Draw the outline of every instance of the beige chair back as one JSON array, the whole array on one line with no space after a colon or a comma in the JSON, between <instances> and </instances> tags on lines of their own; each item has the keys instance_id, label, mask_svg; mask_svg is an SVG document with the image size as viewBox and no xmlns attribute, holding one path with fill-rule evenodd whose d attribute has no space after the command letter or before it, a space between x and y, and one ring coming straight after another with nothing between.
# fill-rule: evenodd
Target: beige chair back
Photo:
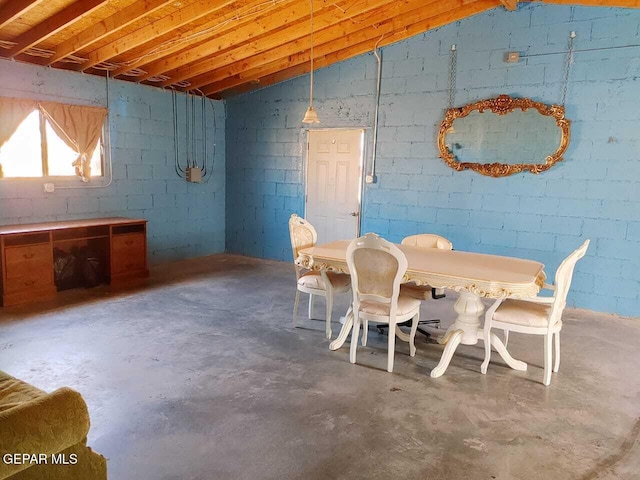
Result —
<instances>
[{"instance_id":1,"label":"beige chair back","mask_svg":"<svg viewBox=\"0 0 640 480\"><path fill-rule=\"evenodd\" d=\"M289 228L294 262L298 257L299 251L303 249L315 246L317 239L317 232L313 226L303 218L300 217L296 214L292 214L289 221Z\"/></svg>"},{"instance_id":2,"label":"beige chair back","mask_svg":"<svg viewBox=\"0 0 640 480\"><path fill-rule=\"evenodd\" d=\"M297 260L300 250L315 246L317 239L317 232L313 226L303 218L300 217L296 214L292 214L289 221L289 225L290 237L294 262ZM296 275L299 279L302 270L296 265Z\"/></svg>"},{"instance_id":3,"label":"beige chair back","mask_svg":"<svg viewBox=\"0 0 640 480\"><path fill-rule=\"evenodd\" d=\"M404 238L401 243L404 245L416 246L426 248L435 248L449 250L453 249L452 243L444 237L434 234L418 234L416 235L412 235Z\"/></svg>"},{"instance_id":4,"label":"beige chair back","mask_svg":"<svg viewBox=\"0 0 640 480\"><path fill-rule=\"evenodd\" d=\"M585 256L590 242L588 238L581 246L564 259L556 271L555 280L555 284L554 301L550 315L549 322L550 326L554 325L561 320L562 313L566 305L566 300L571 283L575 266L578 260Z\"/></svg>"},{"instance_id":5,"label":"beige chair back","mask_svg":"<svg viewBox=\"0 0 640 480\"><path fill-rule=\"evenodd\" d=\"M369 233L364 236L356 239L351 242L347 250L347 262L351 276L354 306L357 312L362 301L380 303L388 307L391 316L395 316L400 288L400 284L408 266L407 259L403 253L397 246L373 233Z\"/></svg>"}]
</instances>

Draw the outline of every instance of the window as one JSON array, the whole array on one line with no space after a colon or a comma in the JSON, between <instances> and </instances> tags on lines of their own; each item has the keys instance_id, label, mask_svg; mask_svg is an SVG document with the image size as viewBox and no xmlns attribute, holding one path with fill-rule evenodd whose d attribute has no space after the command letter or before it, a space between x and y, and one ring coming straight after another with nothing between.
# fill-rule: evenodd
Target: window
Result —
<instances>
[{"instance_id":1,"label":"window","mask_svg":"<svg viewBox=\"0 0 640 480\"><path fill-rule=\"evenodd\" d=\"M75 168L72 164L78 157L78 153L68 146L53 129L48 118L36 107L21 123L5 144L0 149L0 173L6 178L43 177L76 176ZM103 175L103 142L101 137L91 156L91 177L99 177Z\"/></svg>"}]
</instances>

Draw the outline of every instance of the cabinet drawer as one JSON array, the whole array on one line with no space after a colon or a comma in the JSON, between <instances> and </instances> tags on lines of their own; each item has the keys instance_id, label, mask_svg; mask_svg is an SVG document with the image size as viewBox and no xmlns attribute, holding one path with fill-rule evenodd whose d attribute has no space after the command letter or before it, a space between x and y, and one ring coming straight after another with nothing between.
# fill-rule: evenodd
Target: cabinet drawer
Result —
<instances>
[{"instance_id":1,"label":"cabinet drawer","mask_svg":"<svg viewBox=\"0 0 640 480\"><path fill-rule=\"evenodd\" d=\"M51 271L43 271L41 272L26 272L24 275L7 279L4 289L8 293L19 291L38 289L42 287L53 286Z\"/></svg>"},{"instance_id":2,"label":"cabinet drawer","mask_svg":"<svg viewBox=\"0 0 640 480\"><path fill-rule=\"evenodd\" d=\"M26 276L30 279L39 276L43 276L49 284L53 268L52 253L51 247L48 243L43 245L36 245L6 248L5 250L6 272L6 280L22 278Z\"/></svg>"},{"instance_id":3,"label":"cabinet drawer","mask_svg":"<svg viewBox=\"0 0 640 480\"><path fill-rule=\"evenodd\" d=\"M146 259L145 234L134 233L134 234L119 235L112 237L111 268L112 273L118 273L131 270L142 269L146 267Z\"/></svg>"}]
</instances>

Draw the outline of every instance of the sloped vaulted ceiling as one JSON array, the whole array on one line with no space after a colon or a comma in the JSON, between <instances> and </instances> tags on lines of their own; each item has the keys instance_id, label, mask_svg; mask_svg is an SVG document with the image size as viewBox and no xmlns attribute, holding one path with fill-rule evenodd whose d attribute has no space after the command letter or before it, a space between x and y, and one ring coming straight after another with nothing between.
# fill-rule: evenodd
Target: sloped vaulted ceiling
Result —
<instances>
[{"instance_id":1,"label":"sloped vaulted ceiling","mask_svg":"<svg viewBox=\"0 0 640 480\"><path fill-rule=\"evenodd\" d=\"M40 65L103 75L108 71L112 77L163 87L194 91L218 98L272 84L308 72L310 53L310 0L0 0L0 56ZM319 68L373 50L375 45L383 46L493 8L517 9L517 0L312 0L314 9L315 66ZM640 7L640 0L584 0L580 2L551 0L544 3L631 7Z\"/></svg>"}]
</instances>

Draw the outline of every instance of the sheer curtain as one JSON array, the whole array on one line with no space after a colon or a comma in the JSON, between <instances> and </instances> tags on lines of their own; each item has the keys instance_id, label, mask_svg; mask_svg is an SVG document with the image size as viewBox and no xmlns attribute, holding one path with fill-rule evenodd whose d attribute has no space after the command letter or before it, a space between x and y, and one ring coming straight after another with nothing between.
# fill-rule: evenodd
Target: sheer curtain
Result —
<instances>
[{"instance_id":1,"label":"sheer curtain","mask_svg":"<svg viewBox=\"0 0 640 480\"><path fill-rule=\"evenodd\" d=\"M71 148L78 152L78 157L73 163L77 175L81 177L84 182L90 182L91 168L90 163L92 154L98 143L107 112L107 108L63 104L51 102L40 102L39 105L44 115L50 122L53 129L65 142Z\"/></svg>"},{"instance_id":2,"label":"sheer curtain","mask_svg":"<svg viewBox=\"0 0 640 480\"><path fill-rule=\"evenodd\" d=\"M15 132L20 124L25 120L27 116L37 108L37 101L25 99L19 99L7 97L0 97L0 148L7 142Z\"/></svg>"}]
</instances>

